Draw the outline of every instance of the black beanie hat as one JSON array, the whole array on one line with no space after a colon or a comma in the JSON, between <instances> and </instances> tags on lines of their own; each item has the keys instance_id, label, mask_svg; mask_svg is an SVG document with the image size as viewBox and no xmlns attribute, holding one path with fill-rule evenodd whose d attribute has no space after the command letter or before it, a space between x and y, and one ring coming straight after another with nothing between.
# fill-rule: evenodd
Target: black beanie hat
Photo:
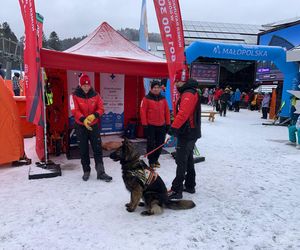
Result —
<instances>
[{"instance_id":1,"label":"black beanie hat","mask_svg":"<svg viewBox=\"0 0 300 250\"><path fill-rule=\"evenodd\" d=\"M159 81L155 80L154 79L151 83L151 89L155 87L157 84L160 88L161 86L161 85Z\"/></svg>"}]
</instances>

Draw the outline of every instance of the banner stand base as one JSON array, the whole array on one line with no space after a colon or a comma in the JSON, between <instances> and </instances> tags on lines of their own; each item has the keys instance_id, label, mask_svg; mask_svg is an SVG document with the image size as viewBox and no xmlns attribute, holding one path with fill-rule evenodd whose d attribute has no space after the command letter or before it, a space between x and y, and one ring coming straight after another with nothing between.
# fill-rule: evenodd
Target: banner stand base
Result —
<instances>
[{"instance_id":1,"label":"banner stand base","mask_svg":"<svg viewBox=\"0 0 300 250\"><path fill-rule=\"evenodd\" d=\"M194 154L194 163L204 162L205 161L205 157L201 156L195 156ZM172 156L175 160L176 158L176 151L175 151L171 153Z\"/></svg>"},{"instance_id":2,"label":"banner stand base","mask_svg":"<svg viewBox=\"0 0 300 250\"><path fill-rule=\"evenodd\" d=\"M28 176L29 180L35 179L50 178L56 177L62 175L61 170L60 164L56 164L51 161L46 161L48 162L38 162L37 161L36 166L30 166Z\"/></svg>"}]
</instances>

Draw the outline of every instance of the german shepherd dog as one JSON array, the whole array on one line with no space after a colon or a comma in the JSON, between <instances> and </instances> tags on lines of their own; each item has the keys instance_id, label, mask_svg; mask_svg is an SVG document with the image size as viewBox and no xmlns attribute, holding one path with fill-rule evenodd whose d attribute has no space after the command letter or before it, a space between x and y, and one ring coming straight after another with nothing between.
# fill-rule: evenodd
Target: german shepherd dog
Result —
<instances>
[{"instance_id":1,"label":"german shepherd dog","mask_svg":"<svg viewBox=\"0 0 300 250\"><path fill-rule=\"evenodd\" d=\"M131 194L130 202L125 205L128 212L134 212L138 205L141 206L146 206L147 210L143 211L140 215L148 215L159 214L163 212L163 207L175 210L188 209L195 207L195 203L190 200L169 200L165 184L161 178L153 169L149 168L143 160L140 160L140 155L129 140L125 139L120 147L110 154L110 158L116 161L120 161L122 168L122 178L127 189ZM140 201L142 197L144 203Z\"/></svg>"}]
</instances>

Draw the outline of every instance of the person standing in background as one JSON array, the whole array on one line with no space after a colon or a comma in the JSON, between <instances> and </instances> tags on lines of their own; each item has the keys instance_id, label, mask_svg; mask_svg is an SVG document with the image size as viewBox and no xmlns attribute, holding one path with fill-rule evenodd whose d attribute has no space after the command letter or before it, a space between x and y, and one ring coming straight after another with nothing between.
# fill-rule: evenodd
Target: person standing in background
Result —
<instances>
[{"instance_id":1,"label":"person standing in background","mask_svg":"<svg viewBox=\"0 0 300 250\"><path fill-rule=\"evenodd\" d=\"M89 141L90 141L94 154L95 166L97 174L97 179L103 180L109 183L113 178L106 174L104 169L102 149L102 143L100 134L100 130L99 119L103 115L104 111L103 102L99 94L91 87L91 83L90 79L88 75L82 74L79 79L79 85L70 97L70 103L71 111L75 119L75 125L76 135L79 142L79 146L80 152L81 162L84 174L83 174L82 178L85 182L89 179L91 170L90 166L89 145Z\"/></svg>"},{"instance_id":2,"label":"person standing in background","mask_svg":"<svg viewBox=\"0 0 300 250\"><path fill-rule=\"evenodd\" d=\"M214 104L216 108L216 111L219 112L220 108L219 102L220 98L220 97L223 93L223 90L221 88L217 87L214 94Z\"/></svg>"},{"instance_id":3,"label":"person standing in background","mask_svg":"<svg viewBox=\"0 0 300 250\"><path fill-rule=\"evenodd\" d=\"M2 65L0 62L0 76L4 79L5 79L5 75L6 75L4 70L2 69Z\"/></svg>"},{"instance_id":4,"label":"person standing in background","mask_svg":"<svg viewBox=\"0 0 300 250\"><path fill-rule=\"evenodd\" d=\"M16 96L20 96L20 92L21 88L20 83L20 74L16 72L15 72L12 80L14 95Z\"/></svg>"},{"instance_id":5,"label":"person standing in background","mask_svg":"<svg viewBox=\"0 0 300 250\"><path fill-rule=\"evenodd\" d=\"M224 93L221 95L220 100L220 110L219 112L221 117L223 114L224 118L226 116L226 112L228 104L230 101L231 96L230 95L230 89L228 88L226 88Z\"/></svg>"},{"instance_id":6,"label":"person standing in background","mask_svg":"<svg viewBox=\"0 0 300 250\"><path fill-rule=\"evenodd\" d=\"M267 119L268 111L269 113L270 98L270 94L268 93L266 93L263 98L261 106L262 106L262 116L261 118L263 119Z\"/></svg>"},{"instance_id":7,"label":"person standing in background","mask_svg":"<svg viewBox=\"0 0 300 250\"><path fill-rule=\"evenodd\" d=\"M237 88L234 94L234 112L239 112L240 107L241 93L239 89L240 88Z\"/></svg>"},{"instance_id":8,"label":"person standing in background","mask_svg":"<svg viewBox=\"0 0 300 250\"><path fill-rule=\"evenodd\" d=\"M204 104L208 104L209 91L208 88L205 88L203 92L203 102Z\"/></svg>"},{"instance_id":9,"label":"person standing in background","mask_svg":"<svg viewBox=\"0 0 300 250\"><path fill-rule=\"evenodd\" d=\"M150 152L164 143L166 133L170 126L170 113L166 99L161 93L161 89L160 82L155 80L151 82L151 88L148 94L143 99L140 106L140 112L141 122L144 128L144 134L147 138L147 152ZM151 168L157 168L161 166L158 160L162 150L162 147L153 153L148 156L149 164Z\"/></svg>"},{"instance_id":10,"label":"person standing in background","mask_svg":"<svg viewBox=\"0 0 300 250\"><path fill-rule=\"evenodd\" d=\"M213 103L213 89L209 89L208 104L209 105L211 105L212 107Z\"/></svg>"}]
</instances>

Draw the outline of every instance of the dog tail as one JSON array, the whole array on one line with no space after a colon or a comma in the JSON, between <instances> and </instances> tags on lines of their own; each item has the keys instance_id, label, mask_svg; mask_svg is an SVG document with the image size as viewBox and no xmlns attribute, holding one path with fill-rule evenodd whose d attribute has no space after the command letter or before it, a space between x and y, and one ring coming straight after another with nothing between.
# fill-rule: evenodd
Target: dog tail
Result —
<instances>
[{"instance_id":1,"label":"dog tail","mask_svg":"<svg viewBox=\"0 0 300 250\"><path fill-rule=\"evenodd\" d=\"M167 208L174 210L178 210L191 209L195 207L197 205L191 200L170 200L165 204Z\"/></svg>"}]
</instances>

